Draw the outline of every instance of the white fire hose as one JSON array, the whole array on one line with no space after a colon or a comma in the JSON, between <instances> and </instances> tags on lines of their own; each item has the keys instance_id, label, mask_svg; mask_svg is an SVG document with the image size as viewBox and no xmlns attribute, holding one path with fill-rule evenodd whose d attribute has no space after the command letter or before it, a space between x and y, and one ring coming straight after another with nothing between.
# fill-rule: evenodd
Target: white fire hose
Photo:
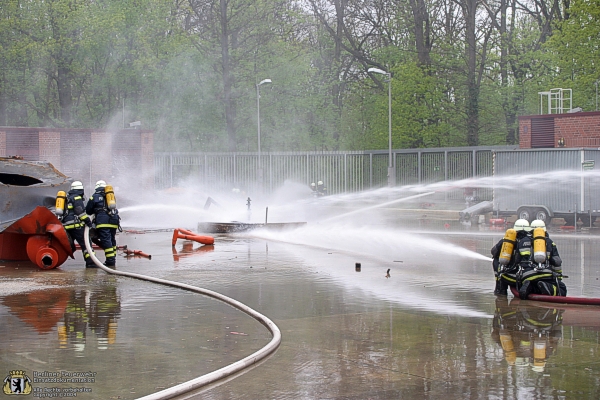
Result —
<instances>
[{"instance_id":1,"label":"white fire hose","mask_svg":"<svg viewBox=\"0 0 600 400\"><path fill-rule=\"evenodd\" d=\"M174 397L205 386L232 375L255 364L259 361L265 358L276 350L280 344L281 340L281 333L279 328L268 318L242 303L238 301L213 291L186 284L138 274L114 270L106 267L98 260L92 250L89 238L89 229L86 225L84 233L84 239L88 253L96 265L107 273L134 278L180 288L198 293L218 299L240 310L254 318L266 327L271 333L273 337L269 343L261 349L234 363L204 375L161 391L140 398L137 400L156 400L169 399Z\"/></svg>"}]
</instances>

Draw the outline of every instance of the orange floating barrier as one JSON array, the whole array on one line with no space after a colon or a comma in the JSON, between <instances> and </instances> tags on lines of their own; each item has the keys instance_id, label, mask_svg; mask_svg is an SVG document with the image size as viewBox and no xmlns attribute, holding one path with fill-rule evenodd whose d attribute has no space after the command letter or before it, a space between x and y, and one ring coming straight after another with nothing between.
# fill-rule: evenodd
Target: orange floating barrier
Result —
<instances>
[{"instance_id":1,"label":"orange floating barrier","mask_svg":"<svg viewBox=\"0 0 600 400\"><path fill-rule=\"evenodd\" d=\"M210 245L214 244L214 238L210 236L206 236L198 235L190 231L183 229L178 228L174 230L172 240L172 246L176 246L175 245L178 239L190 240L206 245Z\"/></svg>"}]
</instances>

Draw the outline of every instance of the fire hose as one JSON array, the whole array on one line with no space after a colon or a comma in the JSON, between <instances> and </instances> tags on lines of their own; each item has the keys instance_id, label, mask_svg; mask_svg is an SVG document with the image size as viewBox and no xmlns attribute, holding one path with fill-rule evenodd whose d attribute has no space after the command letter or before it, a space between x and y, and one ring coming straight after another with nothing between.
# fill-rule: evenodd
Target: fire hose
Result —
<instances>
[{"instance_id":1,"label":"fire hose","mask_svg":"<svg viewBox=\"0 0 600 400\"><path fill-rule=\"evenodd\" d=\"M267 357L277 349L281 342L281 333L279 328L270 319L244 304L238 301L216 292L206 289L186 284L129 272L119 271L108 268L101 263L92 251L89 238L89 229L86 225L84 233L86 248L91 258L98 267L110 274L114 274L157 283L168 286L176 287L205 295L222 301L242 311L255 319L267 328L272 333L272 339L267 345L246 357L234 363L209 373L158 392L140 398L137 400L156 400L169 399L174 397L202 387L223 379L254 365L261 360Z\"/></svg>"}]
</instances>

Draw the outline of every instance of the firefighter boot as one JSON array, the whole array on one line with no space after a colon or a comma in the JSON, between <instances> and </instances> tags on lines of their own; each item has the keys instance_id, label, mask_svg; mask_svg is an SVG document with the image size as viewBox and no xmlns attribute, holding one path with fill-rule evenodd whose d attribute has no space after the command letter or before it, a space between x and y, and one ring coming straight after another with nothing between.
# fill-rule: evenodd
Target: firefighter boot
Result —
<instances>
[{"instance_id":1,"label":"firefighter boot","mask_svg":"<svg viewBox=\"0 0 600 400\"><path fill-rule=\"evenodd\" d=\"M495 295L501 295L506 296L507 294L507 284L501 280L496 280L496 284L494 292Z\"/></svg>"},{"instance_id":2,"label":"firefighter boot","mask_svg":"<svg viewBox=\"0 0 600 400\"><path fill-rule=\"evenodd\" d=\"M522 285L519 290L519 298L523 300L526 300L530 291L530 281L524 281Z\"/></svg>"}]
</instances>

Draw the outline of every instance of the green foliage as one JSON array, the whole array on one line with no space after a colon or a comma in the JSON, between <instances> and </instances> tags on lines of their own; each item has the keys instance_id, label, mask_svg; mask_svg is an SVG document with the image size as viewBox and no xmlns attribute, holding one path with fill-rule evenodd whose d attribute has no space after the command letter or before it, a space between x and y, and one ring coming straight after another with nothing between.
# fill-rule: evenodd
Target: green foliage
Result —
<instances>
[{"instance_id":1,"label":"green foliage","mask_svg":"<svg viewBox=\"0 0 600 400\"><path fill-rule=\"evenodd\" d=\"M372 3L357 2L300 4L284 0L233 0L225 2L210 0L3 0L0 11L0 125L108 128L115 129L136 119L155 132L155 143L160 150L229 151L233 140L238 151L257 151L257 82L268 77L273 82L260 88L261 147L263 151L388 149L388 87L383 75L367 75L369 66L387 66L392 73L392 133L394 149L467 145L469 105L476 104L479 144L503 144L517 124L516 116L539 113L539 92L556 87L573 88L574 106L595 109L600 7L594 2L575 0L563 20L551 31L545 30L553 15L517 10L509 21L510 28L503 38L497 31L490 31L484 13L478 32L477 77L476 90L468 91L463 23L455 9L445 11L440 3L424 2L432 27L426 48L430 62L417 63L412 5L379 0ZM547 45L541 45L551 32Z\"/></svg>"},{"instance_id":2,"label":"green foliage","mask_svg":"<svg viewBox=\"0 0 600 400\"><path fill-rule=\"evenodd\" d=\"M552 77L552 87L569 88L573 89L573 107L582 107L584 111L596 111L596 83L600 77L600 66L598 62L600 55L599 43L600 39L600 26L597 22L600 18L600 3L593 1L574 0L570 5L570 17L557 24L557 30L547 44L547 48L553 53L557 73Z\"/></svg>"},{"instance_id":3,"label":"green foliage","mask_svg":"<svg viewBox=\"0 0 600 400\"><path fill-rule=\"evenodd\" d=\"M437 76L411 62L408 62L392 69L392 148L416 148L454 146L461 144L460 134L452 127L451 115L443 111L449 108L452 109L451 98L445 93L444 88ZM370 114L376 116L365 133L370 139L363 144L369 149L387 148L389 135L388 114L388 94L386 89L384 94L380 92L379 94L371 93L372 104ZM387 89L387 82L382 82L383 86Z\"/></svg>"}]
</instances>

